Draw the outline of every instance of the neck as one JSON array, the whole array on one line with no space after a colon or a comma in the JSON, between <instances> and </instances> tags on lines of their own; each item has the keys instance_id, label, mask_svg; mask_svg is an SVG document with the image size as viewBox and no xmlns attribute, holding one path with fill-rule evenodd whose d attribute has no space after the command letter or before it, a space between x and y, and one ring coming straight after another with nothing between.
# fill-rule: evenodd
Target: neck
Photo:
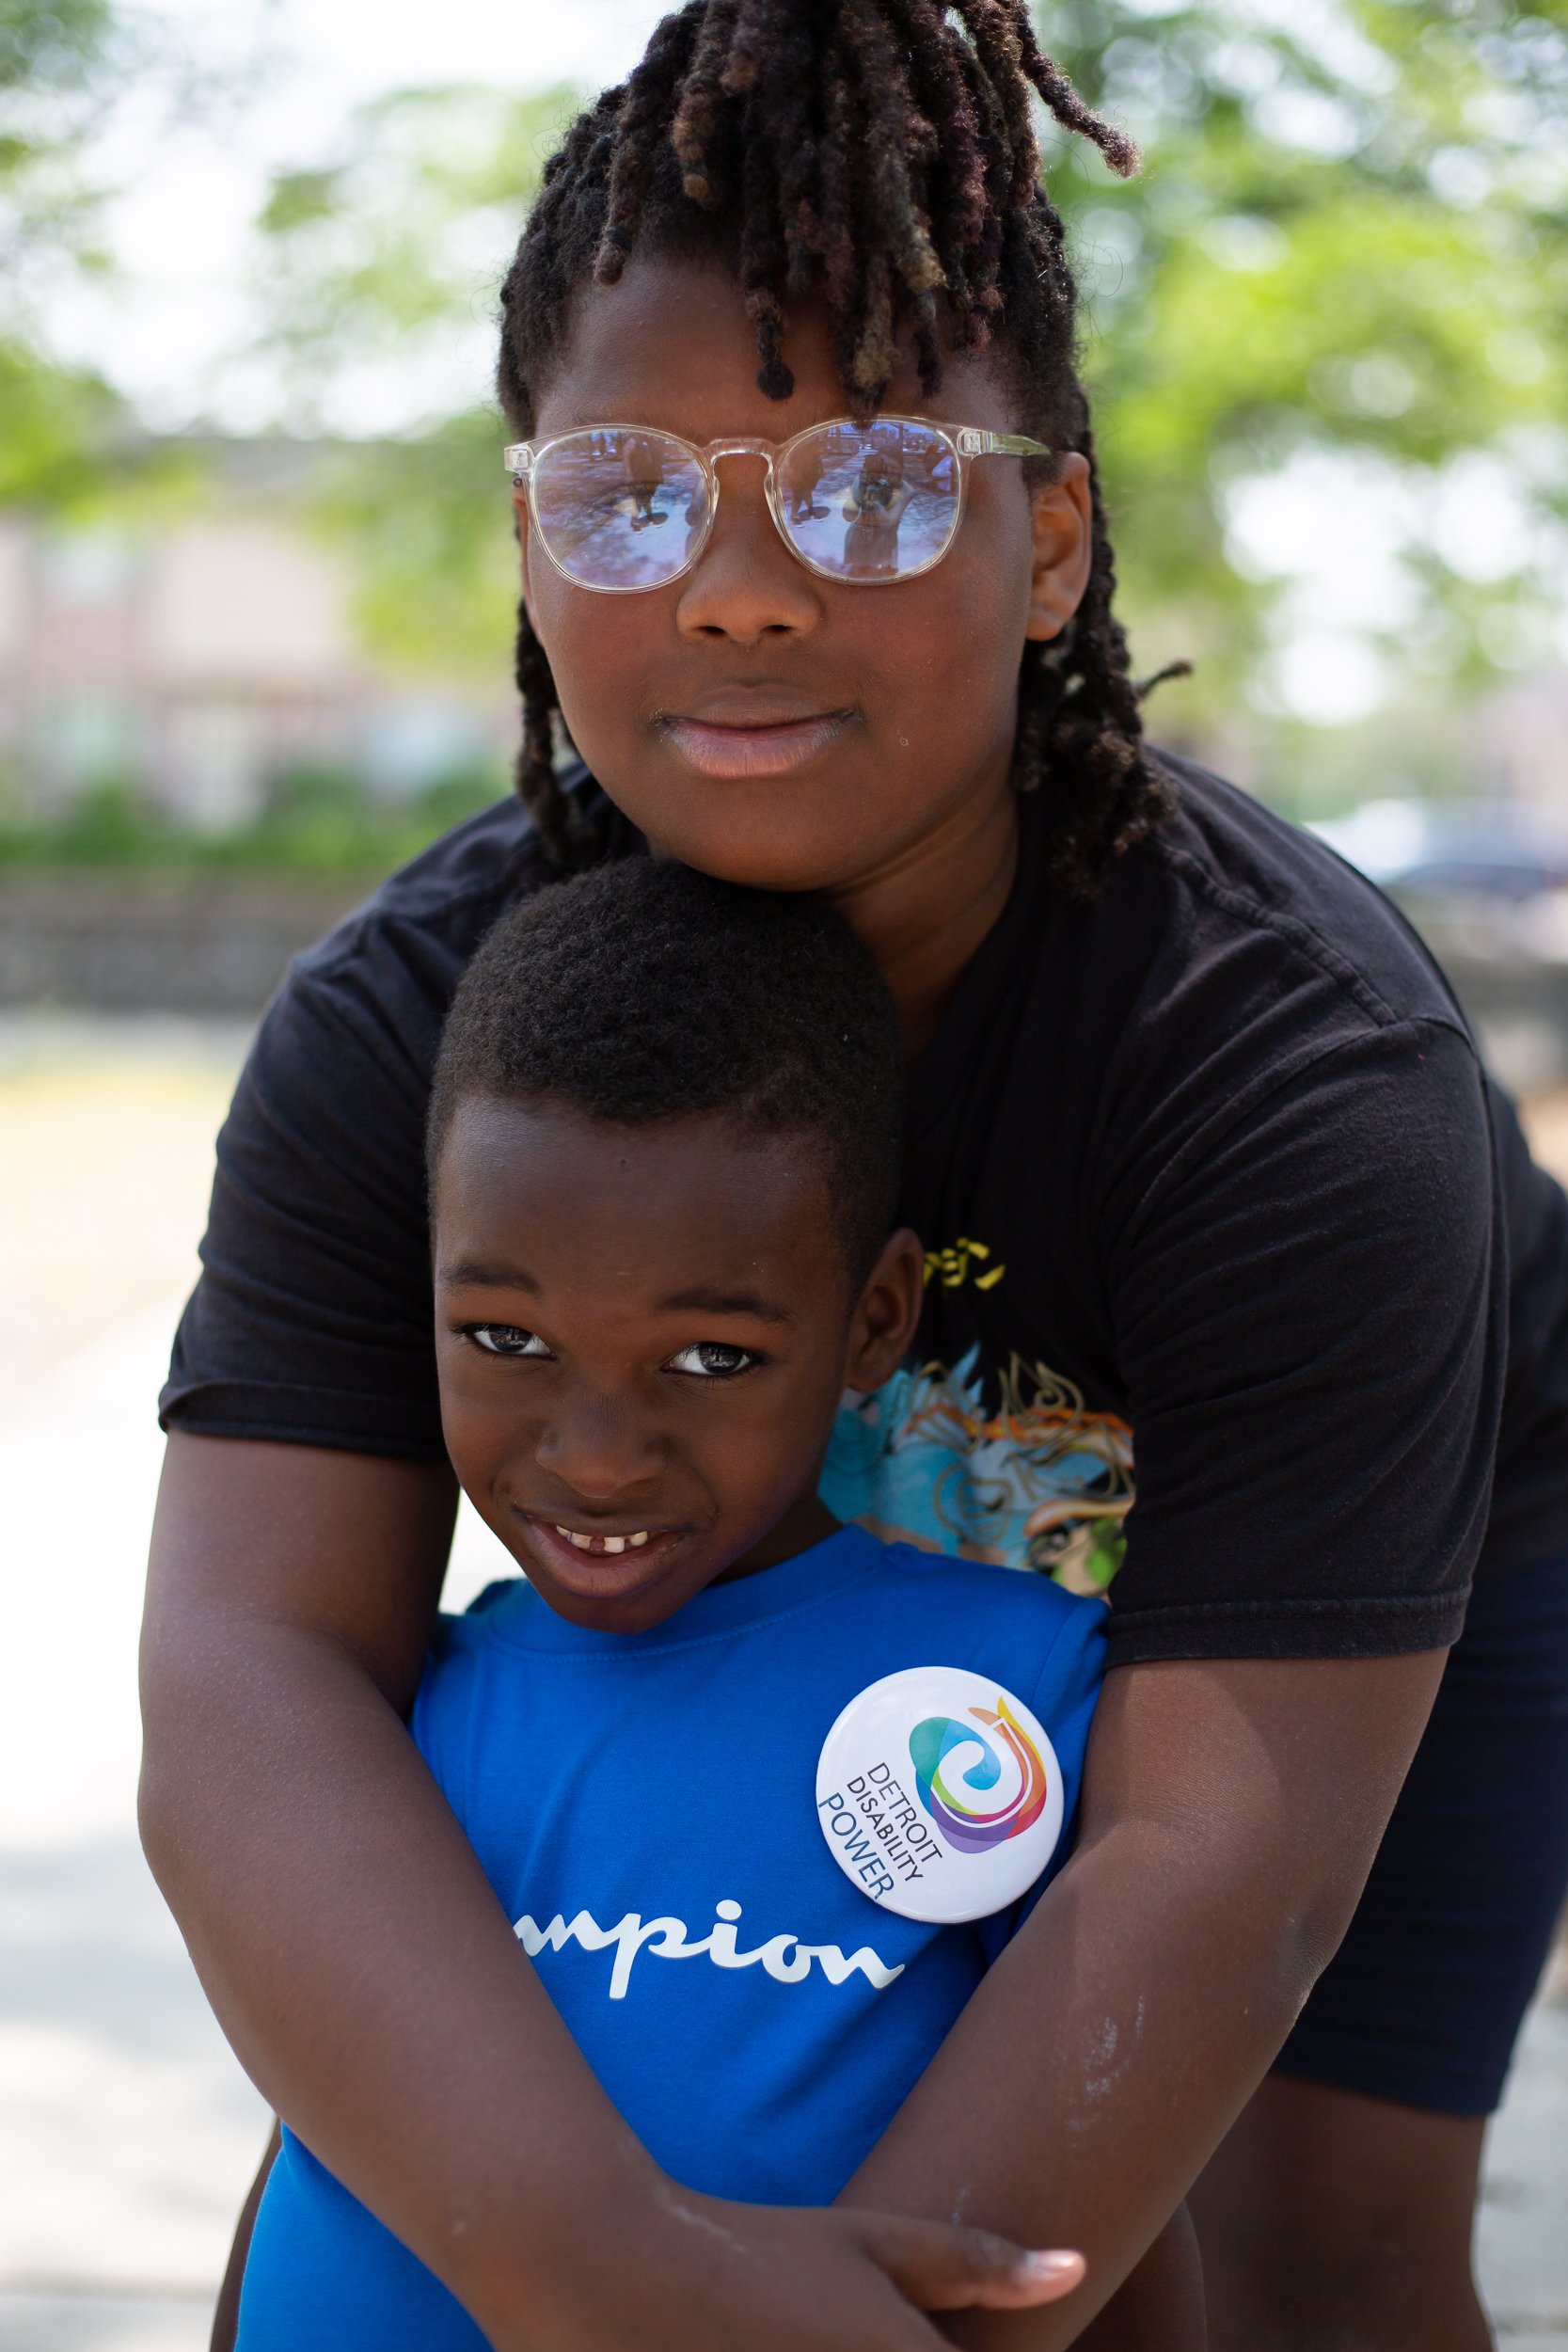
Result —
<instances>
[{"instance_id":1,"label":"neck","mask_svg":"<svg viewBox=\"0 0 1568 2352\"><path fill-rule=\"evenodd\" d=\"M878 962L897 1009L908 1060L914 1061L934 1037L968 964L1004 909L1016 873L1020 841L1016 797L1009 783L998 793L976 793L955 807L942 824L877 871L830 895Z\"/></svg>"},{"instance_id":2,"label":"neck","mask_svg":"<svg viewBox=\"0 0 1568 2352\"><path fill-rule=\"evenodd\" d=\"M736 1581L787 1561L835 1533L841 1523L819 1499L813 1482L772 1530L712 1581L717 1583Z\"/></svg>"}]
</instances>

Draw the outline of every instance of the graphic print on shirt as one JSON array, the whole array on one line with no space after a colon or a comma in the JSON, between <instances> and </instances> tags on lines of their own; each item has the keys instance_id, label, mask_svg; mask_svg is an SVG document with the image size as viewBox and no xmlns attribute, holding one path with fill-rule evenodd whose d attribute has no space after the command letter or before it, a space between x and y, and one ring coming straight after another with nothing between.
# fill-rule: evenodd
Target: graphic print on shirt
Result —
<instances>
[{"instance_id":1,"label":"graphic print on shirt","mask_svg":"<svg viewBox=\"0 0 1568 2352\"><path fill-rule=\"evenodd\" d=\"M996 1378L997 1409L987 1406L977 1343L950 1370L938 1363L903 1368L873 1396L847 1398L837 1416L819 1486L824 1502L841 1519L857 1522L882 1539L999 1565L1037 1569L1076 1594L1102 1595L1119 1566L1123 1551L1122 1524L1135 1499L1132 1430L1118 1416L1088 1410L1079 1389L1040 1363L1025 1364L1015 1353Z\"/></svg>"}]
</instances>

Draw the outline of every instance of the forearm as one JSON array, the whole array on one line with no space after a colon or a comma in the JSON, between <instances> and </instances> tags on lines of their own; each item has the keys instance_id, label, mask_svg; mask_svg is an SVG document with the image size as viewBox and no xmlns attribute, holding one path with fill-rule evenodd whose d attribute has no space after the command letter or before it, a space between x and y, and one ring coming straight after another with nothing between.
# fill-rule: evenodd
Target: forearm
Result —
<instances>
[{"instance_id":1,"label":"forearm","mask_svg":"<svg viewBox=\"0 0 1568 2352\"><path fill-rule=\"evenodd\" d=\"M499 2343L525 2284L537 2310L573 2198L614 2205L621 2185L653 2169L584 2067L403 1723L429 1645L450 1538L455 1488L446 1469L304 1448L177 1436L170 1440L154 1533L142 1648L145 1749L141 1813L147 1851L224 2028L259 2087L325 2163L440 2275Z\"/></svg>"},{"instance_id":2,"label":"forearm","mask_svg":"<svg viewBox=\"0 0 1568 2352\"><path fill-rule=\"evenodd\" d=\"M1090 1748L1083 1834L1074 1858L987 1978L917 2088L844 2194L854 2202L967 2219L1080 2247L1089 2260L1088 2284L1059 2312L1033 2314L1025 2330L1001 2319L956 2322L951 2331L962 2343L1047 2352L1069 2343L1120 2283L1179 2203L1270 2063L1349 1918L1435 1688L1441 1659L1251 1667L1134 1669L1109 1681Z\"/></svg>"},{"instance_id":3,"label":"forearm","mask_svg":"<svg viewBox=\"0 0 1568 2352\"><path fill-rule=\"evenodd\" d=\"M565 2204L588 2186L613 2210L619 2181L630 2191L652 2169L583 2064L402 1724L362 1669L313 1636L260 1624L221 1661L192 1640L150 1675L143 1813L148 1850L218 2017L248 2073L311 2149L448 2283L485 2327L514 2312L566 2224Z\"/></svg>"},{"instance_id":4,"label":"forearm","mask_svg":"<svg viewBox=\"0 0 1568 2352\"><path fill-rule=\"evenodd\" d=\"M1037 2233L1085 2251L1088 2281L1061 2312L1040 2312L997 2334L978 2313L949 2324L957 2341L1046 2352L1071 2342L1154 2240L1277 2050L1314 1972L1312 1953L1295 1937L1259 1941L1224 1932L1212 1885L1155 1834L1130 1823L1078 1857L987 1977L933 2065L845 2193L854 2202ZM1204 1956L1201 1999L1181 1972L1172 1982L1171 1953L1184 1949Z\"/></svg>"}]
</instances>

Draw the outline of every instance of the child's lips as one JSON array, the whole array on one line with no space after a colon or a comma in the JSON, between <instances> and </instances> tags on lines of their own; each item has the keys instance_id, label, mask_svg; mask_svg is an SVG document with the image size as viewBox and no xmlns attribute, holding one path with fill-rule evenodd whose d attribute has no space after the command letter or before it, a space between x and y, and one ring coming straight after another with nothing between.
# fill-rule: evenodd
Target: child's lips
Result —
<instances>
[{"instance_id":1,"label":"child's lips","mask_svg":"<svg viewBox=\"0 0 1568 2352\"><path fill-rule=\"evenodd\" d=\"M533 1509L517 1508L534 1555L557 1582L585 1598L638 1592L661 1576L670 1555L689 1531L666 1527L599 1529L575 1528Z\"/></svg>"},{"instance_id":2,"label":"child's lips","mask_svg":"<svg viewBox=\"0 0 1568 2352\"><path fill-rule=\"evenodd\" d=\"M790 773L816 758L834 742L849 722L849 713L839 710L799 715L729 721L673 716L662 721L664 735L686 763L705 775L734 779L768 778Z\"/></svg>"}]
</instances>

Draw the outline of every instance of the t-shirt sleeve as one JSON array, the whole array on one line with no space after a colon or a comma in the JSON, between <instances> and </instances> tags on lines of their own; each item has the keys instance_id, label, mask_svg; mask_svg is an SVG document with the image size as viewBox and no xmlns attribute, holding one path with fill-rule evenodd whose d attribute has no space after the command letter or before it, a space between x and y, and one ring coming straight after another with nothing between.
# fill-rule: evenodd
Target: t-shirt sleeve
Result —
<instances>
[{"instance_id":1,"label":"t-shirt sleeve","mask_svg":"<svg viewBox=\"0 0 1568 2352\"><path fill-rule=\"evenodd\" d=\"M440 1016L440 989L381 926L352 926L297 966L262 1021L221 1134L200 1278L180 1325L159 1412L164 1425L204 1434L284 1440L414 1458L438 1458L442 1452L431 1333L432 1300L423 1171L423 1130Z\"/></svg>"},{"instance_id":2,"label":"t-shirt sleeve","mask_svg":"<svg viewBox=\"0 0 1568 2352\"><path fill-rule=\"evenodd\" d=\"M1483 1080L1471 1045L1457 1028L1426 1018L1389 1024L1340 1043L1252 1104L1222 1113L1151 1184L1106 1253L1111 1313L1134 1428L1138 1499L1127 1522L1127 1556L1112 1589L1111 1663L1173 1658L1399 1654L1445 1645L1456 1638L1487 1518L1503 1382L1507 1318L1498 1208Z\"/></svg>"}]
</instances>

